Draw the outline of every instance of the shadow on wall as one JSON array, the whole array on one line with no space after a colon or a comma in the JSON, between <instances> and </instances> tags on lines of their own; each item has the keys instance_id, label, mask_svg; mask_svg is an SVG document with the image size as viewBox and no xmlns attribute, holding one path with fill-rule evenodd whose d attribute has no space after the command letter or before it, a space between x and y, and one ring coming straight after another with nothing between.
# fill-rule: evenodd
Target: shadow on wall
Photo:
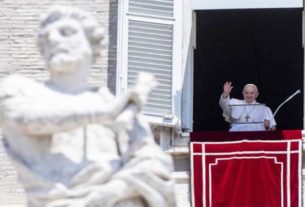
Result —
<instances>
[{"instance_id":1,"label":"shadow on wall","mask_svg":"<svg viewBox=\"0 0 305 207\"><path fill-rule=\"evenodd\" d=\"M117 53L117 37L118 17L118 1L110 1L109 10L109 24L108 29L109 33L108 46L108 59L107 80L107 86L113 94L115 94L116 86L116 76L117 68L116 70L117 61L117 57L116 59Z\"/></svg>"}]
</instances>

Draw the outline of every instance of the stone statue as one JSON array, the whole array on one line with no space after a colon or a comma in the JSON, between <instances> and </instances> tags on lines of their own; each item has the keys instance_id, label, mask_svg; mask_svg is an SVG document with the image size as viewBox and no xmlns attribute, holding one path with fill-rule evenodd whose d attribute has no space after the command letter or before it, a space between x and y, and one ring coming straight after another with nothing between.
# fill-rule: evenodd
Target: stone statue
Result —
<instances>
[{"instance_id":1,"label":"stone statue","mask_svg":"<svg viewBox=\"0 0 305 207\"><path fill-rule=\"evenodd\" d=\"M87 80L91 64L100 53L105 45L105 40L104 32L94 19L84 11L70 8L58 7L51 10L42 18L39 39L40 48L50 74L50 79L44 83L40 83L25 77L11 74L0 83L0 123L3 130L6 151L10 156L17 170L20 183L24 186L28 199L28 207L137 207L175 207L174 182L171 174L173 166L171 157L163 152L155 143L149 126L139 112L143 103L155 82L149 75L143 75L139 79L138 84L121 97L115 97L105 88L94 90L90 89Z\"/></svg>"}]
</instances>

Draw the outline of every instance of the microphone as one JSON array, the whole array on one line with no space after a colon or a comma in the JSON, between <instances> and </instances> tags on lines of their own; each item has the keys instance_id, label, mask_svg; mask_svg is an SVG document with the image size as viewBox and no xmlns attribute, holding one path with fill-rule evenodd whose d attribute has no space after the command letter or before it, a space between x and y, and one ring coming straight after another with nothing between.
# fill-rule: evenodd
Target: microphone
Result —
<instances>
[{"instance_id":1,"label":"microphone","mask_svg":"<svg viewBox=\"0 0 305 207\"><path fill-rule=\"evenodd\" d=\"M283 102L278 106L273 115L275 118L275 116L280 108L286 103L290 100L295 96L296 96L296 95L301 93L301 91L299 88L297 91L290 96Z\"/></svg>"}]
</instances>

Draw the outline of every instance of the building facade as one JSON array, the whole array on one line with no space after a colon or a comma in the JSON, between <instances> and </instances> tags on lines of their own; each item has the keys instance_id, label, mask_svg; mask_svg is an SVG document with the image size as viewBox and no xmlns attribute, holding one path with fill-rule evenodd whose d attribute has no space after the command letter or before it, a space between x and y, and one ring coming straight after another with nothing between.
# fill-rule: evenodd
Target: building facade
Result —
<instances>
[{"instance_id":1,"label":"building facade","mask_svg":"<svg viewBox=\"0 0 305 207\"><path fill-rule=\"evenodd\" d=\"M135 83L136 74L141 71L148 72L154 74L159 83L144 109L144 113L151 124L155 137L156 142L160 144L163 150L172 155L174 159L176 184L176 196L179 207L191 206L190 183L189 175L190 171L189 156L189 132L201 129L196 126L211 126L197 117L203 116L197 107L205 107L211 115L204 114L215 128L204 128L204 130L220 130L218 122L213 123L213 116L221 117L221 112L217 105L217 97L221 91L221 83L226 76L219 78L220 73L226 74L223 69L219 71L215 68L210 71L202 69L200 64L201 52L200 44L202 36L198 37L199 31L205 26L200 19L203 15L199 11L238 9L294 8L302 9L303 4L300 0L270 1L268 5L259 0L254 2L223 0L201 1L191 0L53 0L0 0L0 52L0 79L12 73L18 73L37 80L45 80L48 75L36 45L39 17L52 5L63 5L73 6L87 10L94 15L99 22L104 25L108 43L108 47L104 55L92 68L90 79L92 86L107 86L115 95L120 95ZM16 181L16 173L10 164L1 144L0 147L0 206L24 206L25 200L23 189ZM218 89L215 85L201 85L196 74L205 77L220 86ZM211 106L203 105L198 106L197 96L204 96L203 103L217 95ZM297 25L297 36L302 40L302 20L301 25ZM226 60L219 68L236 64ZM209 48L211 44L218 47L220 42L204 43ZM294 65L299 65L304 63L303 56ZM303 76L299 77L303 89ZM215 28L219 26L219 21L215 21ZM218 59L213 62L221 63L223 61ZM291 16L288 22L295 21ZM304 99L300 101L303 109ZM303 74L303 65L300 72ZM202 65L207 68L208 64ZM197 44L199 49L196 51Z\"/></svg>"},{"instance_id":2,"label":"building facade","mask_svg":"<svg viewBox=\"0 0 305 207\"><path fill-rule=\"evenodd\" d=\"M146 68L157 77L160 87L155 91L152 99L144 110L151 124L156 140L163 149L175 157L175 172L177 195L179 206L190 206L190 202L188 174L189 168L187 142L181 141L177 142L175 137L181 135L181 110L179 105L182 96L179 90L181 82L180 77L173 80L173 67L176 73L182 74L180 59L181 55L182 32L177 30L183 28L177 25L182 23L181 15L177 18L178 8L183 6L183 1L168 0L164 1L135 1L105 0L60 0L56 1L46 0L14 1L2 0L0 14L0 48L1 52L0 61L0 80L13 73L21 74L39 81L47 79L47 72L44 68L44 64L37 47L37 35L40 15L53 5L61 5L78 7L88 11L96 17L100 24L104 25L108 44L105 54L92 68L90 79L91 86L107 86L114 94L121 95L126 88L132 86L133 80L137 72ZM1 136L0 141L0 206L24 206L26 199L23 189L16 180L16 173L4 151ZM127 32L130 39L124 39ZM180 35L174 37L175 33ZM146 37L141 39L141 35ZM138 56L141 52L142 57Z\"/></svg>"}]
</instances>

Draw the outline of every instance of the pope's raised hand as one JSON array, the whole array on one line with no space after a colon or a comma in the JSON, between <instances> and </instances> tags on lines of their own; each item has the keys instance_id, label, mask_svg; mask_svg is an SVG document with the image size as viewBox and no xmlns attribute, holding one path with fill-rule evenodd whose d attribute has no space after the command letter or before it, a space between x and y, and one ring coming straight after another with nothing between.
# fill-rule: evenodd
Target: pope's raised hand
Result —
<instances>
[{"instance_id":1,"label":"pope's raised hand","mask_svg":"<svg viewBox=\"0 0 305 207\"><path fill-rule=\"evenodd\" d=\"M222 96L223 98L227 98L230 94L233 88L232 84L233 83L228 81L226 82L225 83L223 87L223 92Z\"/></svg>"}]
</instances>

